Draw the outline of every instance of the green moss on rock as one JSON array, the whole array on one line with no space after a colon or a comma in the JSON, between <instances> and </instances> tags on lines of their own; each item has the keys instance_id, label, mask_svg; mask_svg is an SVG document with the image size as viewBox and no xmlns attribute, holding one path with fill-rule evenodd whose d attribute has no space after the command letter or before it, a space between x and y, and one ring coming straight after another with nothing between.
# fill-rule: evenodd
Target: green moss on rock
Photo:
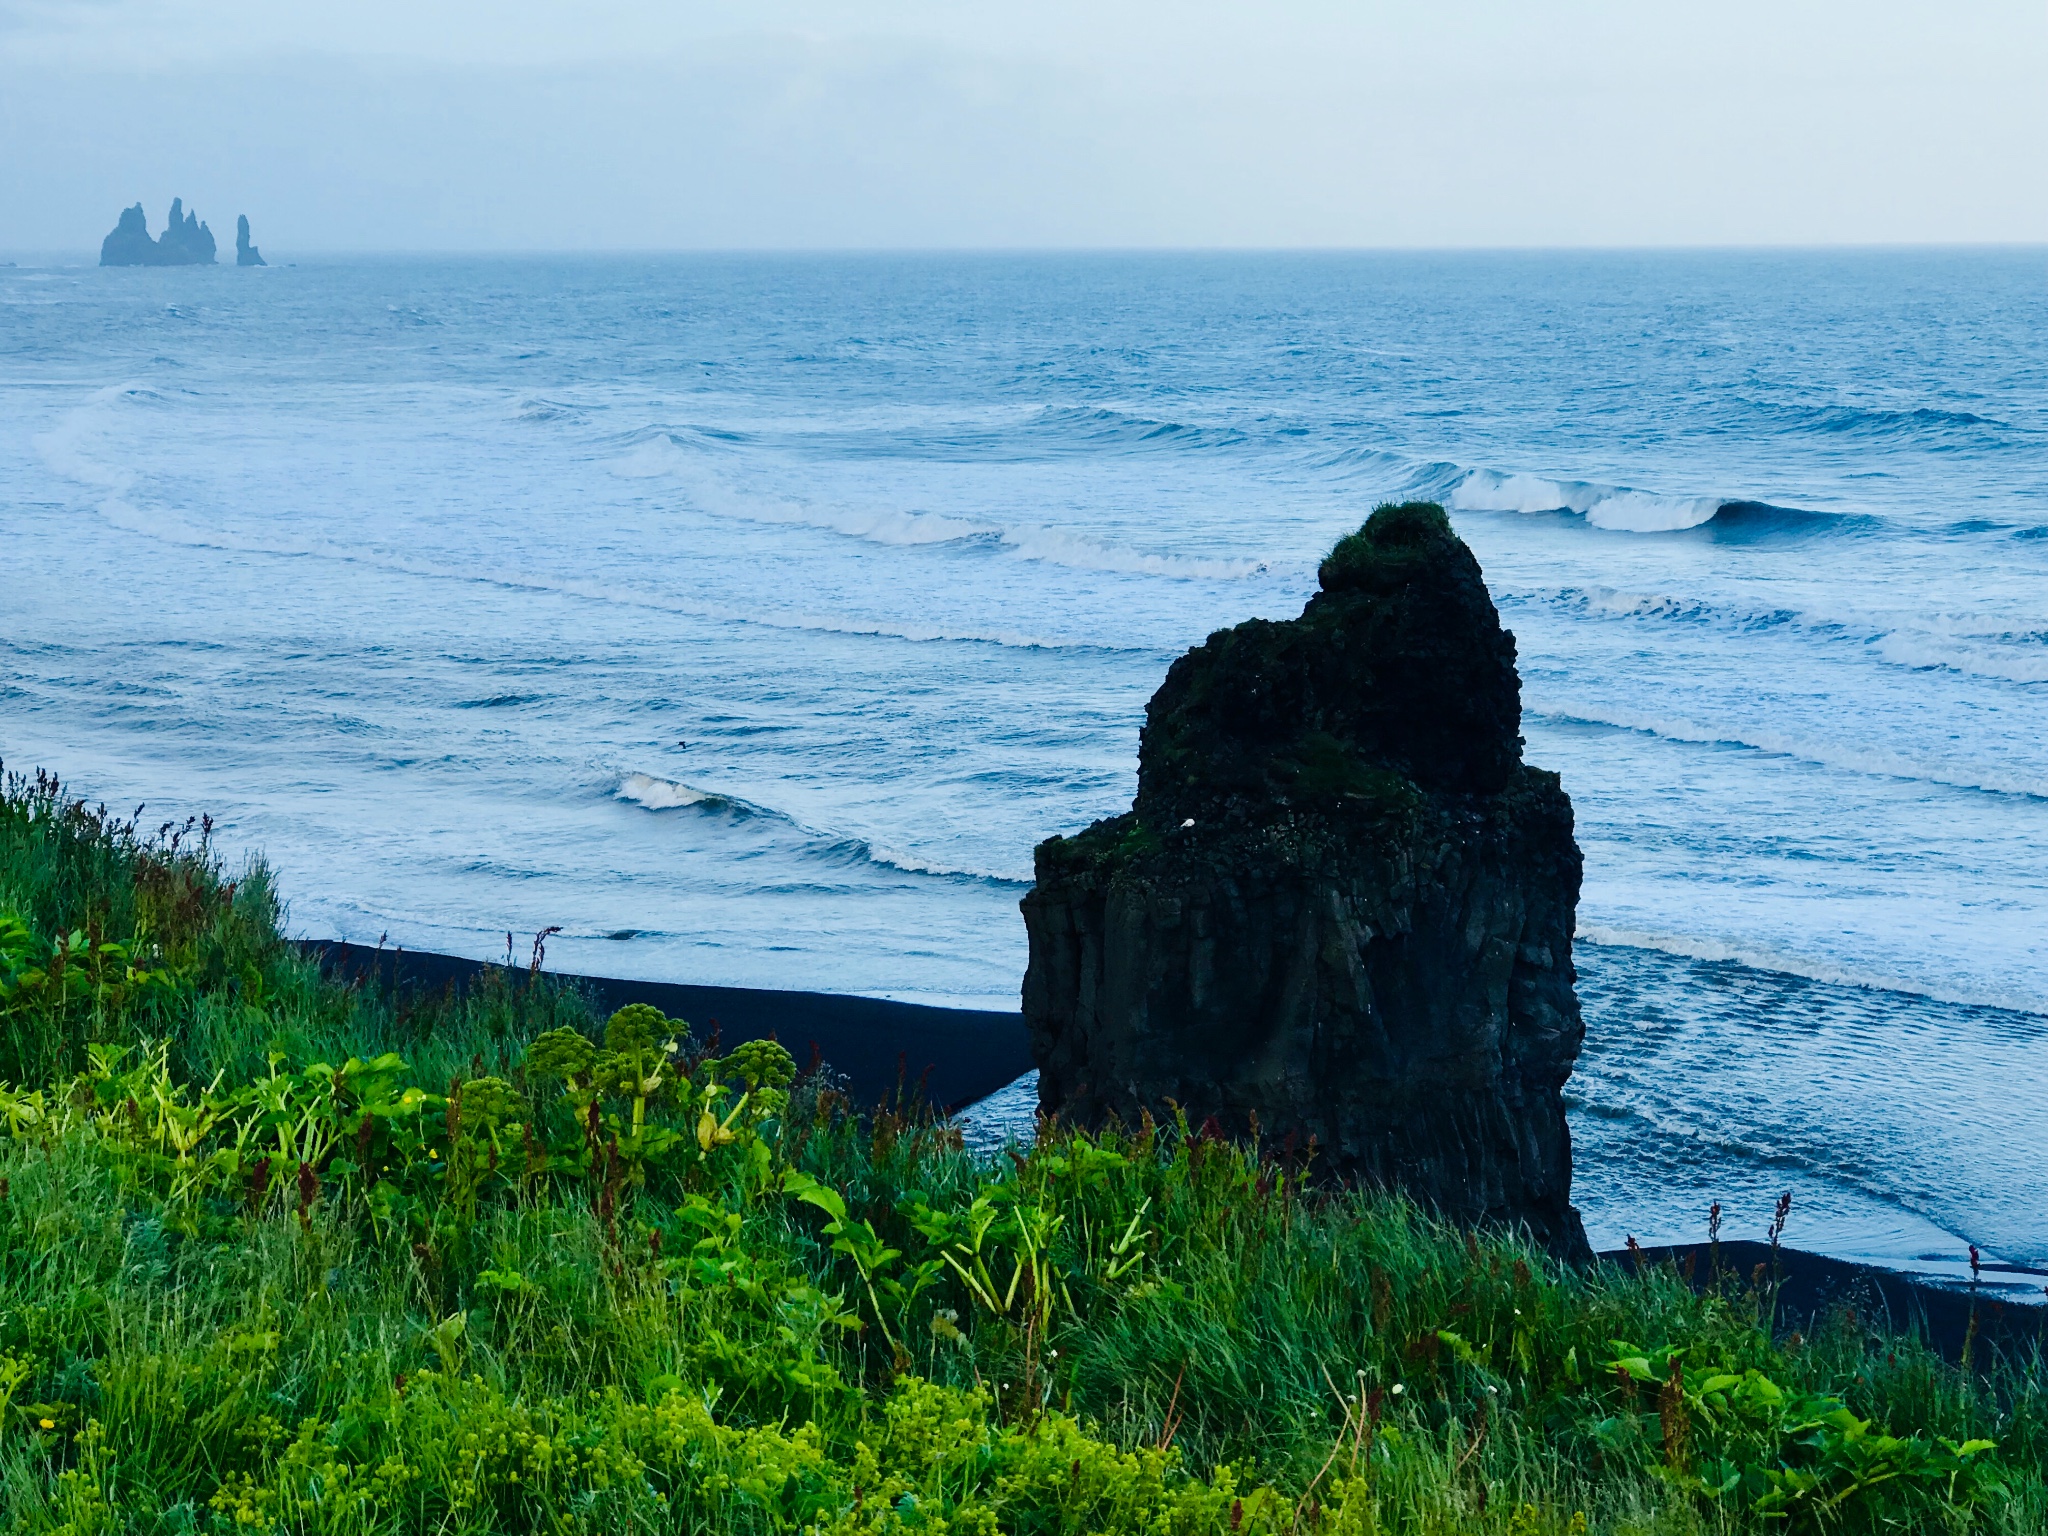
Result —
<instances>
[{"instance_id":1,"label":"green moss on rock","mask_svg":"<svg viewBox=\"0 0 2048 1536\"><path fill-rule=\"evenodd\" d=\"M1360 529L1340 540L1319 567L1319 586L1326 592L1345 590L1385 590L1399 583L1423 563L1442 556L1443 546L1459 542L1442 507L1436 503L1412 502L1379 506Z\"/></svg>"}]
</instances>

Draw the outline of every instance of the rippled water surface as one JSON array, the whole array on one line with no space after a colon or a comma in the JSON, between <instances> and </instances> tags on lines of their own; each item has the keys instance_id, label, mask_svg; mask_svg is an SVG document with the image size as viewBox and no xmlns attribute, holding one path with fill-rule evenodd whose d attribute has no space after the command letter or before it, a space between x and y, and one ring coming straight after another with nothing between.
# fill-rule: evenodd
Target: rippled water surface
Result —
<instances>
[{"instance_id":1,"label":"rippled water surface","mask_svg":"<svg viewBox=\"0 0 2048 1536\"><path fill-rule=\"evenodd\" d=\"M243 270L0 269L0 750L155 814L213 809L234 845L270 851L304 932L486 954L555 922L554 963L617 974L1013 1005L1026 951L1017 909L1035 840L1127 805L1142 706L1175 654L1222 624L1299 611L1320 554L1384 497L1430 495L1451 507L1520 643L1530 756L1563 772L1588 858L1579 952L1590 1039L1573 1086L1579 1197L1598 1241L1690 1237L1719 1197L1734 1236L1756 1235L1783 1188L1805 1245L1898 1260L1977 1244L2010 1260L2048 1260L2048 256L1977 254L737 259L378 262Z\"/></svg>"}]
</instances>

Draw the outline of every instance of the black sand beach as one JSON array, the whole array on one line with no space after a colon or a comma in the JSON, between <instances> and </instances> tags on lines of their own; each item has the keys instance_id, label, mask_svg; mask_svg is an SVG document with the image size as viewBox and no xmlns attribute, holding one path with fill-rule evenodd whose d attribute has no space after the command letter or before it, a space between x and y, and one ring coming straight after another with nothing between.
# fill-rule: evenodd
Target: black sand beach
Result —
<instances>
[{"instance_id":1,"label":"black sand beach","mask_svg":"<svg viewBox=\"0 0 2048 1536\"><path fill-rule=\"evenodd\" d=\"M688 1022L703 1036L715 1025L726 1043L774 1036L802 1060L814 1045L831 1068L845 1077L856 1103L874 1104L919 1084L932 1106L955 1112L1007 1086L1033 1067L1021 1013L956 1009L837 994L638 981L549 971L550 978L582 988L600 1012L640 1001ZM2031 1347L2048 1324L2048 1275L2012 1266L1989 1266L1975 1287L1796 1250L1731 1239L1718 1247L1722 1284L1738 1288L1776 1265L1778 1331L1809 1331L1839 1302L1895 1328L1916 1330L1947 1357L1958 1358L1967 1341L1978 1358ZM336 941L301 941L331 975L415 995L462 989L493 970L520 979L527 970L430 952L382 949ZM1715 1262L1707 1244L1603 1252L1600 1259L1630 1267L1672 1266L1699 1288L1714 1284Z\"/></svg>"},{"instance_id":2,"label":"black sand beach","mask_svg":"<svg viewBox=\"0 0 2048 1536\"><path fill-rule=\"evenodd\" d=\"M1022 1014L945 1008L863 997L806 992L648 982L547 972L552 979L582 988L602 1014L632 1003L645 1003L690 1023L701 1039L716 1027L727 1046L751 1039L775 1037L802 1063L815 1045L826 1064L845 1077L855 1102L869 1105L919 1084L928 1103L952 1111L995 1092L1032 1068ZM417 995L464 988L488 971L522 978L527 970L428 952L384 949L335 941L302 941L302 950L318 958L328 974Z\"/></svg>"}]
</instances>

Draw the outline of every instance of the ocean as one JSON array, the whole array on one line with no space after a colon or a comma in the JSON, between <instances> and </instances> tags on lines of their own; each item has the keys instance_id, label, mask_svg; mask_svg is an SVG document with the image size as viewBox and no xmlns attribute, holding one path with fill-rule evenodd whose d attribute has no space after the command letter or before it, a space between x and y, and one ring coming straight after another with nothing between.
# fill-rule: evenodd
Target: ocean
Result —
<instances>
[{"instance_id":1,"label":"ocean","mask_svg":"<svg viewBox=\"0 0 2048 1536\"><path fill-rule=\"evenodd\" d=\"M260 270L0 267L0 755L154 822L209 810L229 854L268 853L300 933L518 959L550 924L549 964L596 973L1014 1008L1027 950L1018 911L1036 841L1128 806L1143 706L1176 654L1222 625L1299 612L1321 554L1383 499L1441 499L1477 555L1521 654L1528 758L1563 773L1587 859L1578 946L1588 1043L1570 1087L1579 1202L1597 1246L1697 1239L1718 1199L1728 1237L1759 1237L1780 1191L1794 1194L1787 1242L1856 1259L2048 1262L2048 252L894 256L312 260Z\"/></svg>"}]
</instances>

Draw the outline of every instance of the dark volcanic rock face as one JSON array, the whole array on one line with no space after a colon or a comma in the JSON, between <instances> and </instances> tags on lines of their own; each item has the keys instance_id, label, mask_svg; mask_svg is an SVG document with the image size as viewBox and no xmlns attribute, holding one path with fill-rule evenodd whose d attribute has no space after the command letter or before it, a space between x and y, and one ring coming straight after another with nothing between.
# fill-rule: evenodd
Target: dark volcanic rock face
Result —
<instances>
[{"instance_id":1,"label":"dark volcanic rock face","mask_svg":"<svg viewBox=\"0 0 2048 1536\"><path fill-rule=\"evenodd\" d=\"M1323 1173L1402 1188L1455 1219L1524 1224L1557 1254L1584 1257L1586 1238L1569 1200L1570 1144L1560 1093L1583 1039L1570 947L1582 871L1569 802L1555 775L1522 763L1514 638L1502 630L1476 561L1434 505L1382 508L1322 564L1321 590L1293 622L1252 621L1218 633L1176 662L1147 710L1134 811L1038 847L1035 889L1022 902L1031 945L1023 996L1045 1111L1089 1123L1178 1104L1197 1125L1213 1114L1228 1132L1316 1138Z\"/></svg>"},{"instance_id":2,"label":"dark volcanic rock face","mask_svg":"<svg viewBox=\"0 0 2048 1536\"><path fill-rule=\"evenodd\" d=\"M146 216L140 203L122 211L116 227L103 241L100 266L211 264L215 261L217 247L209 227L193 215L184 213L181 198L174 198L167 227L161 239L153 240L148 233Z\"/></svg>"}]
</instances>

